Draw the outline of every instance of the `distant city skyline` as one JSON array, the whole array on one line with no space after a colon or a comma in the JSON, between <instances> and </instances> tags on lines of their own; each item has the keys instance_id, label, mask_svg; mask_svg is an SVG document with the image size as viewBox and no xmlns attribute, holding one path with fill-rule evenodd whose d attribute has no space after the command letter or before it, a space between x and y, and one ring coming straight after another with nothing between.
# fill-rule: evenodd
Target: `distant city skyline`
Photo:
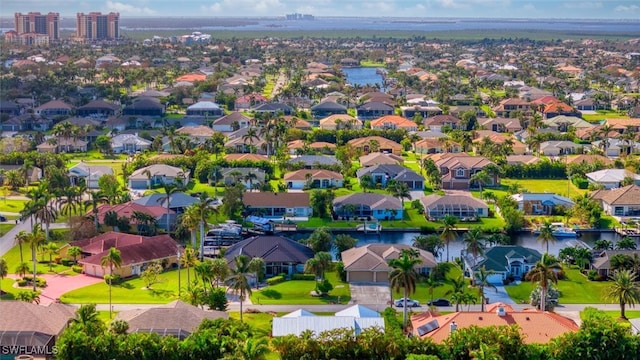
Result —
<instances>
[{"instance_id":1,"label":"distant city skyline","mask_svg":"<svg viewBox=\"0 0 640 360\"><path fill-rule=\"evenodd\" d=\"M378 17L504 18L593 19L640 19L640 2L636 0L608 0L592 1L570 0L371 0L317 0L312 2L307 0L190 0L186 1L164 0L129 0L125 1L111 0L102 1L70 0L3 0L0 9L4 16L11 16L15 12L58 12L64 17L74 16L78 12L100 11L105 12L119 12L122 17L258 17L262 16L281 17L288 13L298 13L311 14L317 17L330 16Z\"/></svg>"}]
</instances>

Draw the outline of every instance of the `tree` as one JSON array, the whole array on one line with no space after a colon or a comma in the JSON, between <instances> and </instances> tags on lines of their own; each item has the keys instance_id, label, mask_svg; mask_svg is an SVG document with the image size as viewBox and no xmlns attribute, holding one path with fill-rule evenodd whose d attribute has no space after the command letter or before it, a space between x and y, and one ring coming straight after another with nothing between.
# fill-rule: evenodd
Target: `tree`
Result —
<instances>
[{"instance_id":1,"label":"tree","mask_svg":"<svg viewBox=\"0 0 640 360\"><path fill-rule=\"evenodd\" d=\"M24 278L31 268L30 268L28 263L26 262L22 262L17 265L15 270L13 271L17 274L20 275L21 278Z\"/></svg>"},{"instance_id":2,"label":"tree","mask_svg":"<svg viewBox=\"0 0 640 360\"><path fill-rule=\"evenodd\" d=\"M538 234L537 240L546 246L546 252L548 255L549 251L549 243L551 242L555 243L556 239L554 234L553 233L553 228L551 224L548 220L545 220L544 224L540 227L539 232L539 236Z\"/></svg>"},{"instance_id":3,"label":"tree","mask_svg":"<svg viewBox=\"0 0 640 360\"><path fill-rule=\"evenodd\" d=\"M91 206L96 231L99 231L99 227L98 208L100 204L108 203L109 201L108 197L103 196L101 192L91 191L89 193L89 199L85 201L85 206Z\"/></svg>"},{"instance_id":4,"label":"tree","mask_svg":"<svg viewBox=\"0 0 640 360\"><path fill-rule=\"evenodd\" d=\"M96 138L95 145L98 150L102 153L104 154L111 155L113 154L113 150L111 144L111 139L106 135L101 135Z\"/></svg>"},{"instance_id":5,"label":"tree","mask_svg":"<svg viewBox=\"0 0 640 360\"><path fill-rule=\"evenodd\" d=\"M540 309L546 309L546 297L550 282L557 284L558 280L557 271L562 270L562 267L551 254L544 253L541 258L527 274L526 279L534 283L538 283L542 291L540 301Z\"/></svg>"},{"instance_id":6,"label":"tree","mask_svg":"<svg viewBox=\"0 0 640 360\"><path fill-rule=\"evenodd\" d=\"M229 266L227 262L224 258L216 258L211 261L211 268L214 282L217 286L229 276L230 270Z\"/></svg>"},{"instance_id":7,"label":"tree","mask_svg":"<svg viewBox=\"0 0 640 360\"><path fill-rule=\"evenodd\" d=\"M1 285L2 281L8 274L8 267L7 262L4 258L0 258L0 295L2 294Z\"/></svg>"},{"instance_id":8,"label":"tree","mask_svg":"<svg viewBox=\"0 0 640 360\"><path fill-rule=\"evenodd\" d=\"M104 323L100 319L95 304L86 304L81 306L76 312L75 317L71 320L71 324L77 327L85 334L90 337L94 337L98 336L102 334L104 330Z\"/></svg>"},{"instance_id":9,"label":"tree","mask_svg":"<svg viewBox=\"0 0 640 360\"><path fill-rule=\"evenodd\" d=\"M75 264L77 264L77 257L81 255L82 253L82 248L78 246L70 246L67 250L67 255L71 256L73 259Z\"/></svg>"},{"instance_id":10,"label":"tree","mask_svg":"<svg viewBox=\"0 0 640 360\"><path fill-rule=\"evenodd\" d=\"M101 258L101 266L110 268L109 269L108 283L109 287L109 309L110 319L112 316L112 289L113 271L114 267L119 269L122 263L122 258L119 250L114 247L111 247L106 255Z\"/></svg>"},{"instance_id":11,"label":"tree","mask_svg":"<svg viewBox=\"0 0 640 360\"><path fill-rule=\"evenodd\" d=\"M23 256L23 244L27 244L27 232L23 230L21 230L15 237L15 243L19 246L20 262L21 263L25 262L24 261Z\"/></svg>"},{"instance_id":12,"label":"tree","mask_svg":"<svg viewBox=\"0 0 640 360\"><path fill-rule=\"evenodd\" d=\"M330 232L327 228L323 227L319 227L314 231L306 241L306 244L315 252L327 252L331 251L332 245L332 236Z\"/></svg>"},{"instance_id":13,"label":"tree","mask_svg":"<svg viewBox=\"0 0 640 360\"><path fill-rule=\"evenodd\" d=\"M450 280L452 288L445 293L446 296L450 296L452 301L456 306L455 311L458 312L459 310L459 305L463 303L465 299L464 295L466 284L464 277L460 276L459 277L451 279Z\"/></svg>"},{"instance_id":14,"label":"tree","mask_svg":"<svg viewBox=\"0 0 640 360\"><path fill-rule=\"evenodd\" d=\"M147 264L145 269L140 276L144 282L146 289L150 289L152 285L159 282L159 276L163 269L161 264L156 261Z\"/></svg>"},{"instance_id":15,"label":"tree","mask_svg":"<svg viewBox=\"0 0 640 360\"><path fill-rule=\"evenodd\" d=\"M339 261L341 259L341 253L352 248L356 246L358 240L346 234L339 234L335 236L335 247L337 251L336 255Z\"/></svg>"},{"instance_id":16,"label":"tree","mask_svg":"<svg viewBox=\"0 0 640 360\"><path fill-rule=\"evenodd\" d=\"M478 290L478 294L481 299L481 312L485 312L485 303L486 303L484 291L485 288L491 288L497 291L497 287L489 282L489 277L496 272L492 270L486 270L485 266L482 266L474 276L474 285Z\"/></svg>"},{"instance_id":17,"label":"tree","mask_svg":"<svg viewBox=\"0 0 640 360\"><path fill-rule=\"evenodd\" d=\"M465 249L468 255L470 252L473 256L473 267L475 267L478 256L484 254L485 244L484 246L483 240L485 239L485 235L481 229L476 227L471 229L463 235L463 240L465 244Z\"/></svg>"},{"instance_id":18,"label":"tree","mask_svg":"<svg viewBox=\"0 0 640 360\"><path fill-rule=\"evenodd\" d=\"M331 254L327 252L317 252L313 258L309 258L305 264L304 272L314 274L315 278L316 292L320 293L319 289L318 280L323 280L325 272L329 267L331 263L332 259Z\"/></svg>"},{"instance_id":19,"label":"tree","mask_svg":"<svg viewBox=\"0 0 640 360\"><path fill-rule=\"evenodd\" d=\"M253 271L255 275L256 281L256 288L259 289L259 286L260 282L264 276L265 268L265 262L263 258L259 257L253 257L250 261L249 266L251 271Z\"/></svg>"},{"instance_id":20,"label":"tree","mask_svg":"<svg viewBox=\"0 0 640 360\"><path fill-rule=\"evenodd\" d=\"M120 184L115 176L110 174L106 174L101 176L98 180L98 185L100 190L100 194L107 199L109 204L114 204L119 195Z\"/></svg>"},{"instance_id":21,"label":"tree","mask_svg":"<svg viewBox=\"0 0 640 360\"><path fill-rule=\"evenodd\" d=\"M243 322L243 303L247 296L250 296L252 292L248 277L251 272L249 265L250 261L249 257L243 255L239 255L234 258L234 266L231 270L231 275L226 280L226 284L231 291L238 296L240 304L240 321Z\"/></svg>"},{"instance_id":22,"label":"tree","mask_svg":"<svg viewBox=\"0 0 640 360\"><path fill-rule=\"evenodd\" d=\"M392 194L392 196L399 198L401 200L402 208L403 210L404 208L404 199L411 199L411 195L410 190L406 184L407 183L399 182L394 182L392 186L388 187L387 190L388 191Z\"/></svg>"},{"instance_id":23,"label":"tree","mask_svg":"<svg viewBox=\"0 0 640 360\"><path fill-rule=\"evenodd\" d=\"M56 243L52 242L46 243L45 250L49 257L49 270L52 271L53 269L53 256L58 254L59 252L59 247Z\"/></svg>"},{"instance_id":24,"label":"tree","mask_svg":"<svg viewBox=\"0 0 640 360\"><path fill-rule=\"evenodd\" d=\"M475 183L478 185L480 192L480 197L482 200L483 196L483 185L489 184L491 181L491 177L486 170L482 170L478 172L477 172L470 177L470 181L471 183Z\"/></svg>"},{"instance_id":25,"label":"tree","mask_svg":"<svg viewBox=\"0 0 640 360\"><path fill-rule=\"evenodd\" d=\"M443 219L443 228L440 237L446 245L447 259L447 263L449 260L449 245L451 241L455 241L457 238L457 233L455 232L456 224L458 220L455 216L450 215L446 215Z\"/></svg>"},{"instance_id":26,"label":"tree","mask_svg":"<svg viewBox=\"0 0 640 360\"><path fill-rule=\"evenodd\" d=\"M634 239L628 236L625 236L616 243L616 250L636 250L636 243Z\"/></svg>"},{"instance_id":27,"label":"tree","mask_svg":"<svg viewBox=\"0 0 640 360\"><path fill-rule=\"evenodd\" d=\"M194 209L193 211L197 217L200 229L200 257L202 261L204 254L204 241L206 233L205 224L209 223L208 222L208 218L213 214L217 214L217 209L214 205L216 199L209 197L206 191L202 192L197 203L191 205Z\"/></svg>"},{"instance_id":28,"label":"tree","mask_svg":"<svg viewBox=\"0 0 640 360\"><path fill-rule=\"evenodd\" d=\"M33 266L33 280L32 278L33 289L34 293L36 291L37 263L37 259L36 252L44 243L46 239L40 228L40 224L36 224L33 228L31 232L27 234L26 241L29 245L31 249Z\"/></svg>"},{"instance_id":29,"label":"tree","mask_svg":"<svg viewBox=\"0 0 640 360\"><path fill-rule=\"evenodd\" d=\"M419 235L413 238L412 246L432 253L436 258L439 258L444 247L444 242L438 235L434 234L428 235Z\"/></svg>"},{"instance_id":30,"label":"tree","mask_svg":"<svg viewBox=\"0 0 640 360\"><path fill-rule=\"evenodd\" d=\"M611 278L613 282L609 287L607 294L608 298L619 303L620 307L620 318L626 320L625 308L627 304L631 305L633 307L640 302L640 287L636 281L637 277L636 273L631 270L616 270Z\"/></svg>"},{"instance_id":31,"label":"tree","mask_svg":"<svg viewBox=\"0 0 640 360\"><path fill-rule=\"evenodd\" d=\"M403 289L403 300L407 299L409 295L415 293L418 274L415 267L422 262L421 261L416 251L412 249L403 249L400 255L397 259L392 259L388 261L388 264L392 269L389 275L389 280L391 288L396 291ZM406 330L407 324L407 304L404 304L403 309L403 325Z\"/></svg>"},{"instance_id":32,"label":"tree","mask_svg":"<svg viewBox=\"0 0 640 360\"><path fill-rule=\"evenodd\" d=\"M197 255L195 249L190 247L186 247L182 255L181 260L181 266L187 269L187 283L189 288L191 286L190 275L190 268L196 265L198 260Z\"/></svg>"},{"instance_id":33,"label":"tree","mask_svg":"<svg viewBox=\"0 0 640 360\"><path fill-rule=\"evenodd\" d=\"M164 191L164 195L158 198L157 202L162 203L166 201L166 229L167 233L171 233L171 227L170 204L171 196L175 193L180 191L181 189L178 184L166 182L162 184Z\"/></svg>"},{"instance_id":34,"label":"tree","mask_svg":"<svg viewBox=\"0 0 640 360\"><path fill-rule=\"evenodd\" d=\"M310 197L310 204L313 210L314 215L321 218L326 218L329 213L329 210L335 197L333 191L329 190L312 190Z\"/></svg>"}]
</instances>

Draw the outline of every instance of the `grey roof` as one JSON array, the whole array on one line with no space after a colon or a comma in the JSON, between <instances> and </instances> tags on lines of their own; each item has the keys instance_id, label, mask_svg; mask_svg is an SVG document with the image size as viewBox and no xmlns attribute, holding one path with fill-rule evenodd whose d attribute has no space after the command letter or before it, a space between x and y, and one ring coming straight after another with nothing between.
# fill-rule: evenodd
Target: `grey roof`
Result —
<instances>
[{"instance_id":1,"label":"grey roof","mask_svg":"<svg viewBox=\"0 0 640 360\"><path fill-rule=\"evenodd\" d=\"M266 263L277 262L304 264L306 261L314 256L314 252L308 247L291 239L280 236L255 236L234 244L228 248L224 255L231 266L235 257L239 255L245 255L250 258L257 257L261 257Z\"/></svg>"},{"instance_id":2,"label":"grey roof","mask_svg":"<svg viewBox=\"0 0 640 360\"><path fill-rule=\"evenodd\" d=\"M313 111L345 111L347 110L346 106L337 103L332 101L325 101L311 107L312 112Z\"/></svg>"},{"instance_id":3,"label":"grey roof","mask_svg":"<svg viewBox=\"0 0 640 360\"><path fill-rule=\"evenodd\" d=\"M163 109L164 105L160 103L158 99L151 97L140 97L135 99L133 103L125 107L125 109L147 110L148 109Z\"/></svg>"},{"instance_id":4,"label":"grey roof","mask_svg":"<svg viewBox=\"0 0 640 360\"><path fill-rule=\"evenodd\" d=\"M107 102L103 100L94 100L82 106L76 110L80 110L103 109L117 110L121 107L113 103Z\"/></svg>"},{"instance_id":5,"label":"grey roof","mask_svg":"<svg viewBox=\"0 0 640 360\"><path fill-rule=\"evenodd\" d=\"M640 180L640 175L634 173L628 170L624 169L605 169L597 171L584 174L587 178L595 182L622 182L625 177L631 177L635 181Z\"/></svg>"},{"instance_id":6,"label":"grey roof","mask_svg":"<svg viewBox=\"0 0 640 360\"><path fill-rule=\"evenodd\" d=\"M508 258L513 258L517 257L524 258L526 262L533 265L540 260L542 255L536 250L516 245L510 246L495 246L487 250L484 255L482 260L479 261L475 267L475 269L479 269L484 266L486 270L490 270L498 272L505 272L508 264Z\"/></svg>"},{"instance_id":7,"label":"grey roof","mask_svg":"<svg viewBox=\"0 0 640 360\"><path fill-rule=\"evenodd\" d=\"M449 194L445 196L441 196L437 194L431 194L421 198L421 203L427 208L431 208L440 205L464 205L472 207L476 209L481 208L488 208L488 205L483 201L479 199L473 197L469 195L455 195Z\"/></svg>"},{"instance_id":8,"label":"grey roof","mask_svg":"<svg viewBox=\"0 0 640 360\"><path fill-rule=\"evenodd\" d=\"M167 165L163 164L154 164L146 167L135 170L130 176L129 179L138 180L148 180L147 174L144 174L145 170L149 170L151 176L157 176L176 177L183 176L188 177L190 173L188 170L185 172L180 168Z\"/></svg>"},{"instance_id":9,"label":"grey roof","mask_svg":"<svg viewBox=\"0 0 640 360\"><path fill-rule=\"evenodd\" d=\"M359 178L366 174L381 173L385 173L392 179L399 181L423 181L424 177L412 170L407 168L400 165L392 164L379 164L373 166L362 168L357 170L356 174L358 178Z\"/></svg>"},{"instance_id":10,"label":"grey roof","mask_svg":"<svg viewBox=\"0 0 640 360\"><path fill-rule=\"evenodd\" d=\"M298 163L303 163L306 165L314 165L316 164L321 165L338 165L339 161L335 157L331 156L313 155L303 155L298 157L290 159L288 162L291 164Z\"/></svg>"},{"instance_id":11,"label":"grey roof","mask_svg":"<svg viewBox=\"0 0 640 360\"><path fill-rule=\"evenodd\" d=\"M251 119L250 118L239 112L231 112L231 113L222 117L221 117L215 121L214 121L213 125L231 125L235 122L245 121L249 121Z\"/></svg>"},{"instance_id":12,"label":"grey roof","mask_svg":"<svg viewBox=\"0 0 640 360\"><path fill-rule=\"evenodd\" d=\"M170 208L184 208L199 202L199 199L189 195L183 192L177 192L170 195ZM139 204L145 206L166 206L166 201L165 194L161 194L153 194L139 198L140 199L133 200L133 203Z\"/></svg>"},{"instance_id":13,"label":"grey roof","mask_svg":"<svg viewBox=\"0 0 640 360\"><path fill-rule=\"evenodd\" d=\"M285 104L279 103L263 103L253 109L254 110L258 112L273 112L282 111L286 113L289 113L294 110L289 106Z\"/></svg>"},{"instance_id":14,"label":"grey roof","mask_svg":"<svg viewBox=\"0 0 640 360\"><path fill-rule=\"evenodd\" d=\"M400 200L392 196L375 193L355 193L353 194L337 197L333 202L333 207L341 207L345 205L364 205L369 206L372 210L379 209L402 209L402 204Z\"/></svg>"},{"instance_id":15,"label":"grey roof","mask_svg":"<svg viewBox=\"0 0 640 360\"><path fill-rule=\"evenodd\" d=\"M312 331L316 337L326 331L345 328L353 330L356 335L366 328L379 328L380 332L384 330L384 319L376 312L360 305L355 305L334 314L336 316L318 316L301 309L280 317L274 318L272 324L272 336L283 336L291 334L297 336L306 331Z\"/></svg>"},{"instance_id":16,"label":"grey roof","mask_svg":"<svg viewBox=\"0 0 640 360\"><path fill-rule=\"evenodd\" d=\"M387 104L382 102L375 101L371 101L360 105L355 108L359 111L372 111L379 110L386 111L393 110L393 106Z\"/></svg>"},{"instance_id":17,"label":"grey roof","mask_svg":"<svg viewBox=\"0 0 640 360\"><path fill-rule=\"evenodd\" d=\"M58 335L66 326L69 320L74 317L75 309L70 306L52 303L48 307L21 301L2 301L0 308L0 333L7 331L33 332L37 332L50 335ZM3 342L2 345L12 345Z\"/></svg>"},{"instance_id":18,"label":"grey roof","mask_svg":"<svg viewBox=\"0 0 640 360\"><path fill-rule=\"evenodd\" d=\"M195 110L220 109L220 107L217 103L209 101L201 101L197 103L192 105L187 108L189 110Z\"/></svg>"},{"instance_id":19,"label":"grey roof","mask_svg":"<svg viewBox=\"0 0 640 360\"><path fill-rule=\"evenodd\" d=\"M265 182L266 172L259 168L220 168L220 174L224 177L231 176L231 173L235 172L239 172L241 175L241 182L247 174L252 173L256 175L254 182Z\"/></svg>"}]
</instances>

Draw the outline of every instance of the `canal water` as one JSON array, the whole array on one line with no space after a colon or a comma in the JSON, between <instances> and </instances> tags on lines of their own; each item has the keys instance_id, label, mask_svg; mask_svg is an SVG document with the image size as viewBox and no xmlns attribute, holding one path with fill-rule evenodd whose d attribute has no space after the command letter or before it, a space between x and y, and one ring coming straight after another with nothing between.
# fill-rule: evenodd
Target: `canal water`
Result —
<instances>
[{"instance_id":1,"label":"canal water","mask_svg":"<svg viewBox=\"0 0 640 360\"><path fill-rule=\"evenodd\" d=\"M373 243L378 243L401 244L411 245L415 237L422 234L419 232L383 232L379 234L356 232L351 231L347 232L335 231L332 235L342 234L347 234L357 239L357 246L361 246ZM615 244L621 237L614 232L610 231L600 233L596 232L592 233L584 233L577 239L592 247L598 239L609 240ZM517 245L538 250L542 253L546 251L546 247L537 240L537 235L530 233L521 233L515 236ZM558 238L555 243L549 243L549 253L557 256L563 247L571 246L571 240L576 240L576 238ZM461 236L457 241L449 243L449 258L459 257L464 246ZM299 233L291 237L299 241L306 238L312 233ZM439 259L446 259L446 247L442 253Z\"/></svg>"},{"instance_id":2,"label":"canal water","mask_svg":"<svg viewBox=\"0 0 640 360\"><path fill-rule=\"evenodd\" d=\"M342 72L344 73L346 77L347 83L354 85L358 85L362 86L367 85L372 85L379 84L381 88L385 85L382 76L376 72L377 68L367 67L354 67L352 68L342 68Z\"/></svg>"}]
</instances>

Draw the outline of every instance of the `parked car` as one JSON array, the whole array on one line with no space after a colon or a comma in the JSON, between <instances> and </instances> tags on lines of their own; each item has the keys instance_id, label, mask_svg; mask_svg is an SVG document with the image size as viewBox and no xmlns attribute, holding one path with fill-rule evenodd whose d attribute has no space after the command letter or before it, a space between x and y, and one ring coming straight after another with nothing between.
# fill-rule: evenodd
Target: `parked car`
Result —
<instances>
[{"instance_id":1,"label":"parked car","mask_svg":"<svg viewBox=\"0 0 640 360\"><path fill-rule=\"evenodd\" d=\"M7 218L3 215L0 214L0 222L6 222L7 220Z\"/></svg>"},{"instance_id":2,"label":"parked car","mask_svg":"<svg viewBox=\"0 0 640 360\"><path fill-rule=\"evenodd\" d=\"M419 307L421 306L419 301L410 299L399 299L394 301L394 305L397 307L404 307L406 303L407 308L408 307Z\"/></svg>"},{"instance_id":3,"label":"parked car","mask_svg":"<svg viewBox=\"0 0 640 360\"><path fill-rule=\"evenodd\" d=\"M451 306L451 304L449 300L444 298L438 298L438 299L428 302L428 304L426 305L433 306Z\"/></svg>"}]
</instances>

